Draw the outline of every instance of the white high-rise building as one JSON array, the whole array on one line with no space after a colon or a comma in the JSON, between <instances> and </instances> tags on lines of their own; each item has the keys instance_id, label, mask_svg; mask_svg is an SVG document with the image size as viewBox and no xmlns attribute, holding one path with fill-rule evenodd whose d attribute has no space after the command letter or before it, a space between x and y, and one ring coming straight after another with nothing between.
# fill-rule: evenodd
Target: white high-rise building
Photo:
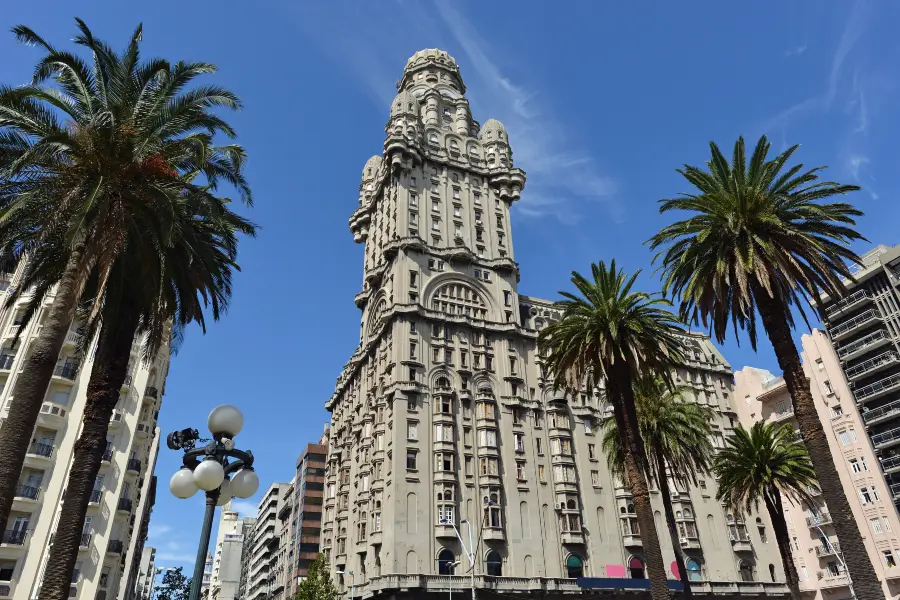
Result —
<instances>
[{"instance_id":1,"label":"white high-rise building","mask_svg":"<svg viewBox=\"0 0 900 600\"><path fill-rule=\"evenodd\" d=\"M219 523L208 593L206 597L212 600L234 600L240 597L241 562L250 538L250 533L255 525L256 520L252 518L241 518L238 512L231 510L230 503L223 507Z\"/></svg>"},{"instance_id":2,"label":"white high-rise building","mask_svg":"<svg viewBox=\"0 0 900 600\"><path fill-rule=\"evenodd\" d=\"M106 452L91 496L70 594L70 598L104 600L129 594L130 570L139 566L147 524L155 490L153 475L159 441L157 419L169 366L168 348L164 348L150 365L141 361L141 345L133 344L128 375L110 423ZM76 442L86 404L86 391L93 364L93 344L83 357L77 353L81 335L73 323L50 382L25 461L7 525L0 544L0 598L26 600L37 597L49 555ZM0 313L0 421L6 419L16 378L24 367L25 358L40 331L54 297L51 293L20 335L19 343L11 342L21 323L21 303ZM3 282L2 289L16 286L22 267L8 280Z\"/></svg>"},{"instance_id":3,"label":"white high-rise building","mask_svg":"<svg viewBox=\"0 0 900 600\"><path fill-rule=\"evenodd\" d=\"M248 550L244 555L246 562L246 579L243 583L242 595L247 600L262 600L271 596L276 588L278 580L277 569L279 562L279 548L281 541L281 530L277 517L286 501L285 492L292 485L289 483L272 483L264 494L258 506L258 512L254 528L252 532Z\"/></svg>"}]
</instances>

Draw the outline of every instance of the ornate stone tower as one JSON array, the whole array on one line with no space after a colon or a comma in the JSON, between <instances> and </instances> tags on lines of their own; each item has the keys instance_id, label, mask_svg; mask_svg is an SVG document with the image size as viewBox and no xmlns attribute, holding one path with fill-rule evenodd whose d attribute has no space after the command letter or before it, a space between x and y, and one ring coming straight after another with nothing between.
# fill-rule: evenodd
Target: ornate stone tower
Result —
<instances>
[{"instance_id":1,"label":"ornate stone tower","mask_svg":"<svg viewBox=\"0 0 900 600\"><path fill-rule=\"evenodd\" d=\"M519 268L514 259L510 210L525 185L525 173L515 167L506 127L492 118L482 126L472 119L457 63L445 51L423 50L408 59L387 122L383 154L369 159L363 168L358 207L349 219L355 241L365 244L362 290L354 298L362 313L359 346L343 370L326 408L333 414L322 525L322 548L333 571L353 572L352 582L361 595L413 588L442 589L458 560L457 575L468 571L468 557L453 525L475 541L477 585L496 589L499 576L530 577L527 589L540 592L577 591L574 578L581 575L604 577L644 576L640 537L627 491L613 480L600 453L598 427L605 415L601 390L588 390L573 399L551 389L536 349L537 330L559 315L551 302L518 295ZM711 405L726 404L731 382L729 367L708 341L696 335L697 371L698 400ZM736 580L739 559L704 562L688 490L679 496L679 518L684 517L684 547L698 555L693 565L714 580ZM726 515L715 501L706 520L731 556ZM552 584L538 578L566 578ZM706 487L697 499L710 497Z\"/></svg>"}]
</instances>

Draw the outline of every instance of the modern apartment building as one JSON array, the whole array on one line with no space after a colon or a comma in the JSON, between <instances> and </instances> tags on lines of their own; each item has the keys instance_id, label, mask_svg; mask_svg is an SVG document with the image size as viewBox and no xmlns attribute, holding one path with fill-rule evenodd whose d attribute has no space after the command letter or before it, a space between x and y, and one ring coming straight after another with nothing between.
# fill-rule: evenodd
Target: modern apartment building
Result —
<instances>
[{"instance_id":1,"label":"modern apartment building","mask_svg":"<svg viewBox=\"0 0 900 600\"><path fill-rule=\"evenodd\" d=\"M295 479L281 489L282 499L278 507L276 528L277 544L273 550L275 556L273 569L269 576L271 583L268 597L274 600L283 600L290 597L292 573L291 564L292 547L291 540L291 520L295 490Z\"/></svg>"},{"instance_id":2,"label":"modern apartment building","mask_svg":"<svg viewBox=\"0 0 900 600\"><path fill-rule=\"evenodd\" d=\"M861 257L865 266L854 269L855 282L846 281L847 293L842 299L822 299L824 324L865 426L865 431L878 455L894 502L900 504L900 289L900 246L891 247L879 245Z\"/></svg>"},{"instance_id":3,"label":"modern apartment building","mask_svg":"<svg viewBox=\"0 0 900 600\"><path fill-rule=\"evenodd\" d=\"M359 346L338 377L335 392L327 402L331 423L321 546L339 583L361 596L446 591L453 581L446 575L467 573L467 557L454 525L476 542L475 578L477 588L548 595L577 590L577 576L614 578L613 588L630 588L624 579L645 577L643 546L629 492L610 473L601 450L600 427L610 413L598 388L570 396L553 389L536 349L537 332L560 315L552 302L520 295L509 211L525 185L525 172L515 167L506 127L492 118L480 126L471 116L457 62L442 50L423 50L408 60L391 107L383 153L366 161L350 227L356 241L365 244L363 285L355 300L362 313ZM730 514L715 498L716 482L705 476L696 488L673 487L680 546L688 553L687 567L695 592L740 597L787 594L767 514ZM730 366L705 336L689 334L683 338L689 362L677 375L692 391L689 398L714 409L714 443L721 446L736 423ZM653 499L666 565L675 565L657 491Z\"/></svg>"},{"instance_id":4,"label":"modern apartment building","mask_svg":"<svg viewBox=\"0 0 900 600\"><path fill-rule=\"evenodd\" d=\"M169 348L164 348L150 365L141 360L141 345L137 341L132 348L129 372L110 423L107 448L88 508L70 598L98 600L113 599L130 591L128 571L141 553L146 531L145 520L153 501L153 472L159 444L159 432L156 423L169 365ZM87 387L93 364L93 345L83 356L78 353L81 335L74 324L66 339L44 401L23 468L6 530L0 541L0 598L29 599L37 597L49 554L76 441L80 433ZM6 420L13 388L34 340L39 335L53 298L52 293L43 303L39 311L21 332L21 303L0 313L0 420ZM22 267L0 288L16 287ZM12 341L17 331L21 337L18 343Z\"/></svg>"},{"instance_id":5,"label":"modern apartment building","mask_svg":"<svg viewBox=\"0 0 900 600\"><path fill-rule=\"evenodd\" d=\"M141 576L140 570L144 555L144 546L149 534L149 524L156 497L157 475L151 475L146 483L148 488L142 494L143 500L140 504L135 514L138 524L136 532L132 537L131 545L127 555L128 564L123 575L118 596L120 600L133 600L137 581ZM159 448L157 444L156 452L152 457L152 463L148 468L149 474L154 472Z\"/></svg>"},{"instance_id":6,"label":"modern apartment building","mask_svg":"<svg viewBox=\"0 0 900 600\"><path fill-rule=\"evenodd\" d=\"M135 600L150 600L153 593L154 580L156 575L156 565L155 561L156 553L156 549L152 547L144 547L141 553L138 570L134 585L132 598Z\"/></svg>"},{"instance_id":7,"label":"modern apartment building","mask_svg":"<svg viewBox=\"0 0 900 600\"><path fill-rule=\"evenodd\" d=\"M887 597L892 598L900 594L900 525L889 488L882 476L876 452L866 435L865 413L859 414L854 396L844 377L843 365L826 335L818 329L802 337L802 356L819 417L824 427L834 461L864 543ZM817 494L812 505L799 505L789 498L782 498L788 508L788 525L792 538L791 549L803 591L814 592L817 600L851 598L850 584L828 507ZM738 415L741 422L748 426L760 420L796 425L791 399L783 379L763 370L746 367L735 374Z\"/></svg>"},{"instance_id":8,"label":"modern apartment building","mask_svg":"<svg viewBox=\"0 0 900 600\"><path fill-rule=\"evenodd\" d=\"M256 522L255 518L241 518L238 512L232 510L230 502L223 507L217 531L217 536L208 589L206 596L209 600L235 600L240 598L240 587L241 563L247 549L249 539Z\"/></svg>"},{"instance_id":9,"label":"modern apartment building","mask_svg":"<svg viewBox=\"0 0 900 600\"><path fill-rule=\"evenodd\" d=\"M317 444L308 444L299 457L296 464L295 487L290 527L290 545L288 551L288 559L292 573L290 580L290 597L295 597L297 590L297 586L306 576L309 565L319 554L325 475L327 464L328 440L328 426Z\"/></svg>"},{"instance_id":10,"label":"modern apartment building","mask_svg":"<svg viewBox=\"0 0 900 600\"><path fill-rule=\"evenodd\" d=\"M246 555L247 563L247 571L246 584L243 590L243 597L247 600L262 600L272 594L276 587L277 578L278 550L281 538L278 517L285 502L285 490L290 487L291 483L272 483L265 492L259 504L256 522L249 541L249 551Z\"/></svg>"}]
</instances>

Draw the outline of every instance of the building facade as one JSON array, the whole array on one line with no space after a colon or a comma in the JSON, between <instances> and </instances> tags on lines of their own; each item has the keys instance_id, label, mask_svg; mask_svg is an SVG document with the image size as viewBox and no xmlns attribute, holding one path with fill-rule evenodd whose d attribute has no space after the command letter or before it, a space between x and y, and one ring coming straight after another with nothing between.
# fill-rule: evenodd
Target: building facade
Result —
<instances>
[{"instance_id":1,"label":"building facade","mask_svg":"<svg viewBox=\"0 0 900 600\"><path fill-rule=\"evenodd\" d=\"M290 544L288 552L288 559L292 573L290 580L290 598L297 594L297 586L306 576L309 565L320 553L320 536L322 521L322 509L328 447L328 426L317 444L308 444L299 457L296 466L295 487L290 532Z\"/></svg>"},{"instance_id":2,"label":"building facade","mask_svg":"<svg viewBox=\"0 0 900 600\"><path fill-rule=\"evenodd\" d=\"M231 510L230 502L223 507L217 531L217 537L207 598L211 600L237 600L240 596L241 572L241 563L246 550L248 540L256 522L256 518L241 518L238 512Z\"/></svg>"},{"instance_id":3,"label":"building facade","mask_svg":"<svg viewBox=\"0 0 900 600\"><path fill-rule=\"evenodd\" d=\"M900 591L900 525L889 488L882 475L877 454L866 436L865 415L859 413L853 394L844 377L842 365L827 336L818 329L802 337L802 357L819 417L823 425L837 470L870 559L888 597L896 597ZM802 591L815 592L815 598L838 600L851 597L850 584L828 507L817 493L813 505L799 504L788 498L782 498L788 508L788 527L792 538L791 549ZM783 379L763 370L746 367L735 374L738 412L742 423L748 426L759 420L796 425L791 399Z\"/></svg>"},{"instance_id":4,"label":"building facade","mask_svg":"<svg viewBox=\"0 0 900 600\"><path fill-rule=\"evenodd\" d=\"M900 504L900 289L900 246L890 247L879 245L862 256L863 266L854 269L855 282L846 281L847 293L842 299L824 298L822 302L824 325L838 357L840 367L847 381L865 426L860 432L865 432L877 452L894 502Z\"/></svg>"},{"instance_id":5,"label":"building facade","mask_svg":"<svg viewBox=\"0 0 900 600\"><path fill-rule=\"evenodd\" d=\"M506 128L493 118L481 125L472 119L458 65L446 52L425 49L408 60L391 107L383 153L365 163L357 208L349 220L355 241L365 243L362 290L354 298L362 313L359 346L337 380L335 392L326 404L331 422L321 547L338 582L362 595L447 590L449 573L462 574L469 567L455 527L476 541L475 574L478 588L552 593L577 589L575 577L644 578L645 572L641 539L628 491L612 477L600 449L599 427L609 415L601 390L588 390L571 397L553 390L536 350L537 331L559 316L552 302L520 295L509 211L525 185L525 172L515 167ZM780 564L767 515L732 515L715 500L715 481L706 476L696 489L674 488L681 546L689 556L687 567L697 592L718 590L736 594L786 594ZM714 442L721 446L735 424L731 369L706 337L688 334L684 340L690 363L677 376L692 388L691 399L715 409ZM653 499L665 560L675 568L658 492Z\"/></svg>"},{"instance_id":6,"label":"building facade","mask_svg":"<svg viewBox=\"0 0 900 600\"><path fill-rule=\"evenodd\" d=\"M152 547L144 547L142 550L135 580L133 596L134 600L150 600L153 593L154 580L156 575L156 565L155 561L156 549Z\"/></svg>"},{"instance_id":7,"label":"building facade","mask_svg":"<svg viewBox=\"0 0 900 600\"><path fill-rule=\"evenodd\" d=\"M279 543L281 538L280 534L278 516L284 503L285 490L292 484L286 483L272 483L265 492L259 504L257 517L250 538L248 551L245 555L247 562L246 579L242 596L247 600L261 600L272 594L276 587Z\"/></svg>"},{"instance_id":8,"label":"building facade","mask_svg":"<svg viewBox=\"0 0 900 600\"><path fill-rule=\"evenodd\" d=\"M141 360L141 345L137 340L132 349L128 374L110 424L107 448L89 505L70 598L105 600L129 593L134 584L128 573L141 553L146 534L145 520L154 499L153 473L159 442L159 431L156 424L169 364L169 350L165 347L149 365ZM79 435L86 402L86 391L93 364L93 344L83 357L78 351L82 337L75 323L68 334L48 389L25 461L7 525L0 542L0 598L23 600L37 597L49 554L73 454L73 447ZM55 297L50 293L33 319L22 329L22 302L0 313L0 420L6 420L14 384ZM22 265L1 288L15 288L21 275ZM20 333L20 341L13 344L15 334Z\"/></svg>"}]
</instances>

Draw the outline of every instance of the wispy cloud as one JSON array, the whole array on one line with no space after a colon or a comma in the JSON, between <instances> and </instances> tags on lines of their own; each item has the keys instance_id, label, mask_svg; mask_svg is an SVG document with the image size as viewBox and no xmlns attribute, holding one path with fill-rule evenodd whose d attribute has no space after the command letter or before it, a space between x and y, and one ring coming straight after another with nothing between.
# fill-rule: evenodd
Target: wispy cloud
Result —
<instances>
[{"instance_id":1,"label":"wispy cloud","mask_svg":"<svg viewBox=\"0 0 900 600\"><path fill-rule=\"evenodd\" d=\"M161 537L173 530L170 526L164 524L151 522L149 526L148 533L148 538L156 538Z\"/></svg>"},{"instance_id":2,"label":"wispy cloud","mask_svg":"<svg viewBox=\"0 0 900 600\"><path fill-rule=\"evenodd\" d=\"M848 158L847 162L847 166L852 177L856 182L860 181L860 170L863 165L868 165L870 161L867 156L853 155Z\"/></svg>"},{"instance_id":3,"label":"wispy cloud","mask_svg":"<svg viewBox=\"0 0 900 600\"><path fill-rule=\"evenodd\" d=\"M806 44L803 44L789 49L785 51L784 55L789 58L792 57L796 57L800 56L805 53L808 47Z\"/></svg>"},{"instance_id":4,"label":"wispy cloud","mask_svg":"<svg viewBox=\"0 0 900 600\"><path fill-rule=\"evenodd\" d=\"M231 509L234 511L239 512L242 517L250 516L255 517L258 511L258 504L251 500L231 500Z\"/></svg>"}]
</instances>

